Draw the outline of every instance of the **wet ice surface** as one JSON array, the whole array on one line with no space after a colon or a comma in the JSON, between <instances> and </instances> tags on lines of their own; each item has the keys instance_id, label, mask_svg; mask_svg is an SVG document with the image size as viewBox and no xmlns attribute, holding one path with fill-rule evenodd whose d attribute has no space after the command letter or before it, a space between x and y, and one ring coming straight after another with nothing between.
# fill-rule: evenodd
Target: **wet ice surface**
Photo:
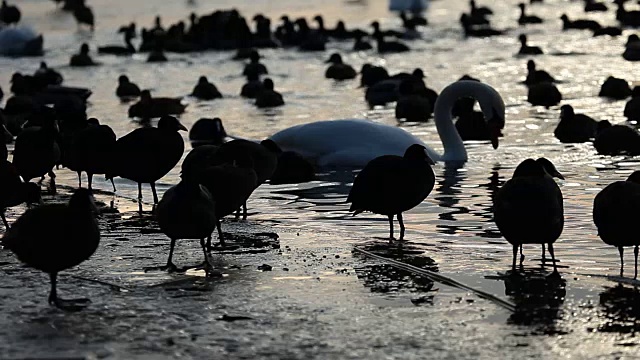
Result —
<instances>
[{"instance_id":1,"label":"wet ice surface","mask_svg":"<svg viewBox=\"0 0 640 360\"><path fill-rule=\"evenodd\" d=\"M536 108L526 103L526 88L517 82L524 79L526 58L517 57L516 0L489 4L496 12L494 27L514 29L507 36L489 40L461 38L457 19L467 1L434 1L428 17L432 25L423 32L423 40L411 42L413 53L378 57L374 54L346 53L345 60L358 68L366 61L385 64L392 72L424 68L428 85L439 91L466 72L496 87L508 105L505 134L498 151L481 142L468 143L469 161L463 168L435 166L436 188L423 204L404 214L409 243L402 248L384 252L388 227L386 218L365 213L352 218L344 202L354 175L350 173L323 174L317 181L299 185L261 186L249 200L250 216L247 222L225 219L223 231L239 238L263 240L212 257L224 277L208 279L196 270L181 274L144 272L144 268L165 264L170 241L156 229L147 203L142 218L135 213L136 184L118 178L117 198L109 194L110 184L95 178L99 201L109 205L112 200L119 212L107 212L100 218L103 236L100 248L90 260L60 276L61 295L88 296L93 303L81 313L65 313L47 306L48 279L45 275L21 266L9 252L0 250L0 358L52 357L137 358L365 358L495 358L497 353L506 358L603 358L635 356L640 342L634 334L640 327L639 293L630 285L618 285L618 251L600 242L591 218L592 197L611 181L622 179L639 166L637 158L599 157L590 144L562 145L552 135L559 116L558 108ZM25 19L44 33L48 64L61 70L69 85L86 85L93 90L88 114L112 126L120 137L138 125L126 119L127 105L120 104L114 95L117 76L123 72L158 96L181 96L190 92L199 75L206 74L227 98L208 102L189 101L188 111L180 118L188 127L201 117L220 116L230 134L259 140L290 125L331 118L363 117L394 125L393 108L368 110L356 82L333 83L323 78L325 60L333 50L347 51L351 44L332 43L326 53L308 54L278 50L264 51L265 62L288 105L276 110L258 110L236 95L242 85L241 64L230 61L231 51L183 55L169 54L169 64L148 65L138 54L130 59L99 57L102 68L77 70L66 67L69 55L85 40L94 46L121 42L114 29L132 20L150 26L156 13L164 14L165 23L186 18L190 11L203 13L232 3L199 1L191 8L182 2L99 0L91 1L99 21L96 35L76 31L72 17L54 10L50 0L20 1ZM582 17L582 2L550 1L528 9L548 22L526 29L531 45L540 45L548 54L536 58L537 65L563 81L559 86L566 102L590 116L623 124L624 101L607 101L596 97L600 84L611 74L636 82L634 66L620 57L629 29L620 39L594 38L581 31L560 32L559 15L566 11L572 18ZM541 268L539 247L525 246L525 275L510 275L511 249L500 236L491 216L491 197L522 159L542 155L549 157L568 180L559 182L565 198L565 229L556 247L562 279L552 279ZM276 18L285 11L309 17L322 12L331 27L340 15L350 27L365 27L371 19L380 18L384 28L400 25L384 9L386 2L369 1L369 6L344 5L342 1L233 1L249 17L259 11ZM473 294L416 277L351 252L356 245L448 276L512 302L516 307L514 314ZM31 73L41 59L0 59L0 84L8 93L8 80L14 69ZM178 241L174 261L179 266L193 266L203 261L198 241ZM441 148L433 123L401 125L436 148ZM57 181L65 186L55 200L63 201L76 183L75 174L60 169ZM177 181L179 166L158 184L160 194ZM587 15L607 24L615 24L612 11L605 15ZM626 276L632 272L632 251L626 251ZM8 213L10 223L25 209L16 207ZM278 233L277 242L263 233ZM272 267L271 271L258 270L264 263ZM145 186L145 201L152 199Z\"/></svg>"}]
</instances>

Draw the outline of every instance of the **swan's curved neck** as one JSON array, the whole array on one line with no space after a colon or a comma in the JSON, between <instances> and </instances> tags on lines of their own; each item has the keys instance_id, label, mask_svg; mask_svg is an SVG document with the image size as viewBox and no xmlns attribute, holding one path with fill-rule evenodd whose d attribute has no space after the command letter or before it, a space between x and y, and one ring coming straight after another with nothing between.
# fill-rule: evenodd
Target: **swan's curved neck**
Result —
<instances>
[{"instance_id":1,"label":"swan's curved neck","mask_svg":"<svg viewBox=\"0 0 640 360\"><path fill-rule=\"evenodd\" d=\"M444 148L444 152L439 159L445 161L465 161L468 159L465 146L453 122L452 118L451 111L455 102L462 97L471 97L477 100L485 113L492 113L484 110L492 107L492 103L497 100L503 104L499 94L491 87L477 81L458 81L447 86L438 97L435 104L434 115L437 130Z\"/></svg>"}]
</instances>

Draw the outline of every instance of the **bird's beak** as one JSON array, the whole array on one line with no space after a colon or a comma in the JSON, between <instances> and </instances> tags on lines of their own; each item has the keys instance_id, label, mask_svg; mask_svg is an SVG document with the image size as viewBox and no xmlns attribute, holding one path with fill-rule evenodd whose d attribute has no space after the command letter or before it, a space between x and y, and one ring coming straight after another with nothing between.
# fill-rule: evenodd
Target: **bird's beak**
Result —
<instances>
[{"instance_id":1,"label":"bird's beak","mask_svg":"<svg viewBox=\"0 0 640 360\"><path fill-rule=\"evenodd\" d=\"M183 131L187 131L188 130L183 124L179 123L178 129Z\"/></svg>"},{"instance_id":2,"label":"bird's beak","mask_svg":"<svg viewBox=\"0 0 640 360\"><path fill-rule=\"evenodd\" d=\"M549 175L553 177L555 177L559 179L565 180L565 178L559 171L554 169Z\"/></svg>"},{"instance_id":3,"label":"bird's beak","mask_svg":"<svg viewBox=\"0 0 640 360\"><path fill-rule=\"evenodd\" d=\"M427 150L424 150L425 158L426 162L430 165L435 165L435 163L433 159L431 159L431 158L426 151Z\"/></svg>"},{"instance_id":4,"label":"bird's beak","mask_svg":"<svg viewBox=\"0 0 640 360\"><path fill-rule=\"evenodd\" d=\"M491 142L492 145L494 149L497 149L499 145L499 136L502 136L501 131L499 127L495 122L489 121L487 125L489 129L489 134Z\"/></svg>"}]
</instances>

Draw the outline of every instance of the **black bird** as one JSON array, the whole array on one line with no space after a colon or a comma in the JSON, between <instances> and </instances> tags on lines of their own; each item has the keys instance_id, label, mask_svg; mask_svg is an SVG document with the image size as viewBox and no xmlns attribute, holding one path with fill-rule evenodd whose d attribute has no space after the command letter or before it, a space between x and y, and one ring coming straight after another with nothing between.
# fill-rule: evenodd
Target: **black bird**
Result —
<instances>
[{"instance_id":1,"label":"black bird","mask_svg":"<svg viewBox=\"0 0 640 360\"><path fill-rule=\"evenodd\" d=\"M543 21L540 17L533 15L526 15L526 5L523 3L519 3L520 13L520 15L518 19L518 23L522 25L529 24L538 24L543 22Z\"/></svg>"},{"instance_id":2,"label":"black bird","mask_svg":"<svg viewBox=\"0 0 640 360\"><path fill-rule=\"evenodd\" d=\"M602 85L599 92L598 96L605 97L617 100L621 100L625 99L630 96L632 91L628 83L625 79L609 76Z\"/></svg>"},{"instance_id":3,"label":"black bird","mask_svg":"<svg viewBox=\"0 0 640 360\"><path fill-rule=\"evenodd\" d=\"M382 54L389 53L398 53L407 52L411 50L406 44L396 41L386 41L383 35L378 35L376 38L377 43L377 47L378 53Z\"/></svg>"},{"instance_id":4,"label":"black bird","mask_svg":"<svg viewBox=\"0 0 640 360\"><path fill-rule=\"evenodd\" d=\"M622 35L622 29L619 27L612 26L608 26L606 27L600 27L602 28L592 30L593 32L593 36L595 37L608 35L613 37Z\"/></svg>"},{"instance_id":5,"label":"black bird","mask_svg":"<svg viewBox=\"0 0 640 360\"><path fill-rule=\"evenodd\" d=\"M110 174L116 143L116 135L112 129L107 125L103 125L95 118L89 118L86 127L77 131L72 135L68 152L68 163L67 168L78 173L78 186L81 187L81 174L83 171L87 173L88 181L88 189L92 191L92 180L94 174ZM115 192L115 186L111 178L112 184Z\"/></svg>"},{"instance_id":6,"label":"black bird","mask_svg":"<svg viewBox=\"0 0 640 360\"><path fill-rule=\"evenodd\" d=\"M581 143L589 141L596 136L597 126L598 122L589 116L582 114L575 114L573 107L570 105L563 105L560 109L560 120L554 132L555 137L563 143Z\"/></svg>"},{"instance_id":7,"label":"black bird","mask_svg":"<svg viewBox=\"0 0 640 360\"><path fill-rule=\"evenodd\" d=\"M471 18L467 14L463 14L460 19L461 24L463 28L464 33L466 37L488 37L502 35L506 32L503 30L498 30L487 26L485 27L474 27Z\"/></svg>"},{"instance_id":8,"label":"black bird","mask_svg":"<svg viewBox=\"0 0 640 360\"><path fill-rule=\"evenodd\" d=\"M53 168L60 161L61 155L61 151L57 140L58 134L56 121L51 114L42 114L42 124L31 126L27 123L21 133L17 136L14 150L13 163L25 182L27 182L34 178L40 178L47 174L51 177L51 191L55 191L55 186Z\"/></svg>"},{"instance_id":9,"label":"black bird","mask_svg":"<svg viewBox=\"0 0 640 360\"><path fill-rule=\"evenodd\" d=\"M556 86L549 82L541 82L529 85L527 99L528 102L535 106L538 105L548 108L555 105L559 104L562 100L562 96L560 92Z\"/></svg>"},{"instance_id":10,"label":"black bird","mask_svg":"<svg viewBox=\"0 0 640 360\"><path fill-rule=\"evenodd\" d=\"M247 76L251 74L255 74L259 76L268 74L268 71L265 65L259 62L260 56L258 52L254 50L250 55L250 63L246 65L243 71L243 76Z\"/></svg>"},{"instance_id":11,"label":"black bird","mask_svg":"<svg viewBox=\"0 0 640 360\"><path fill-rule=\"evenodd\" d=\"M414 122L424 122L428 121L430 116L433 111L433 103L426 97L414 91L413 83L409 80L405 80L400 83L398 90L398 98L395 109L395 115L396 119L405 119L405 121Z\"/></svg>"},{"instance_id":12,"label":"black bird","mask_svg":"<svg viewBox=\"0 0 640 360\"><path fill-rule=\"evenodd\" d=\"M135 38L135 25L133 22L130 26L122 28L119 32L122 32L124 35L124 39L126 46L114 45L98 47L98 53L102 54L123 55L130 55L136 53L136 50L132 43L132 39Z\"/></svg>"},{"instance_id":13,"label":"black bird","mask_svg":"<svg viewBox=\"0 0 640 360\"><path fill-rule=\"evenodd\" d=\"M141 211L142 191L142 183L149 183L153 192L154 204L159 202L154 183L167 174L180 160L184 151L184 142L178 131L187 129L173 116L163 116L158 123L157 128L147 127L137 129L118 139L115 146L111 173L105 176L109 179L118 176L138 183L138 191L139 207Z\"/></svg>"},{"instance_id":14,"label":"black bird","mask_svg":"<svg viewBox=\"0 0 640 360\"><path fill-rule=\"evenodd\" d=\"M609 9L608 8L605 3L599 2L594 1L596 0L584 0L585 4L584 9L585 12L605 12Z\"/></svg>"},{"instance_id":15,"label":"black bird","mask_svg":"<svg viewBox=\"0 0 640 360\"><path fill-rule=\"evenodd\" d=\"M16 24L20 21L21 17L21 11L14 5L8 5L6 1L7 0L3 0L0 9L0 21L8 25Z\"/></svg>"},{"instance_id":16,"label":"black bird","mask_svg":"<svg viewBox=\"0 0 640 360\"><path fill-rule=\"evenodd\" d=\"M598 153L604 155L611 155L611 156L624 154L631 155L640 155L640 135L636 130L624 125L612 125L608 120L601 120L598 124L596 135L593 144Z\"/></svg>"},{"instance_id":17,"label":"black bird","mask_svg":"<svg viewBox=\"0 0 640 360\"><path fill-rule=\"evenodd\" d=\"M217 118L202 118L196 121L189 131L189 139L193 148L203 145L221 145L227 137L227 134L222 123L222 119L215 117Z\"/></svg>"},{"instance_id":18,"label":"black bird","mask_svg":"<svg viewBox=\"0 0 640 360\"><path fill-rule=\"evenodd\" d=\"M536 84L545 82L550 83L556 82L556 80L547 72L543 70L537 70L534 60L528 60L527 65L527 69L528 73L526 78L524 82L527 86L530 86Z\"/></svg>"},{"instance_id":19,"label":"black bird","mask_svg":"<svg viewBox=\"0 0 640 360\"><path fill-rule=\"evenodd\" d=\"M49 68L46 62L42 61L40 64L40 66L33 75L34 80L42 84L51 85L61 85L63 82L63 78L61 74L55 70L51 68Z\"/></svg>"},{"instance_id":20,"label":"black bird","mask_svg":"<svg viewBox=\"0 0 640 360\"><path fill-rule=\"evenodd\" d=\"M72 196L67 204L48 204L27 210L13 225L5 234L2 240L3 246L11 250L19 260L29 266L50 274L51 289L48 300L50 304L65 310L79 310L91 301L84 299L65 300L57 296L57 276L60 271L68 269L81 263L91 257L99 245L100 233L95 216L97 210L90 192L85 189L77 189Z\"/></svg>"},{"instance_id":21,"label":"black bird","mask_svg":"<svg viewBox=\"0 0 640 360\"><path fill-rule=\"evenodd\" d=\"M176 185L167 190L158 204L155 214L159 227L171 240L170 250L167 264L159 269L176 271L177 267L173 264L172 260L176 239L199 239L204 255L204 269L208 275L212 267L208 258L207 250L205 246L205 238L210 237L216 227L217 219L215 212L215 202L210 192L198 182L197 178L192 174L187 172L181 175L182 180Z\"/></svg>"},{"instance_id":22,"label":"black bird","mask_svg":"<svg viewBox=\"0 0 640 360\"><path fill-rule=\"evenodd\" d=\"M519 40L521 44L518 54L523 55L538 55L543 54L543 52L541 48L536 46L531 46L527 45L527 37L524 33L519 36Z\"/></svg>"},{"instance_id":23,"label":"black bird","mask_svg":"<svg viewBox=\"0 0 640 360\"><path fill-rule=\"evenodd\" d=\"M40 187L36 184L28 182L23 182L17 170L13 164L7 160L7 154L6 145L0 145L0 150L3 150L0 162L0 215L5 226L5 230L10 227L5 215L6 208L16 206L22 203L29 205L42 202L40 191Z\"/></svg>"},{"instance_id":24,"label":"black bird","mask_svg":"<svg viewBox=\"0 0 640 360\"><path fill-rule=\"evenodd\" d=\"M624 181L617 181L608 185L601 191L596 196L593 203L593 221L597 228L599 237L607 244L617 247L620 255L620 276L623 277L624 269L624 262L623 255L625 246L634 246L635 268L634 275L634 279L637 279L638 271L638 257L640 242L638 237L633 236L635 229L636 214L640 211L640 171L635 171Z\"/></svg>"},{"instance_id":25,"label":"black bird","mask_svg":"<svg viewBox=\"0 0 640 360\"><path fill-rule=\"evenodd\" d=\"M621 24L625 26L636 27L640 26L640 11L636 10L632 11L627 11L624 7L625 1L617 0L615 2L618 7L616 13L616 18Z\"/></svg>"},{"instance_id":26,"label":"black bird","mask_svg":"<svg viewBox=\"0 0 640 360\"><path fill-rule=\"evenodd\" d=\"M562 192L552 177L564 178L550 161L544 158L536 160L527 159L520 163L515 170L512 179L508 180L496 193L493 200L494 220L503 237L513 246L513 271L516 267L516 258L519 247L521 252L520 264L524 259L522 248L522 244L542 244L544 253L544 245L548 243L549 253L551 254L555 273L557 272L553 243L558 239L562 232L564 223L563 198Z\"/></svg>"},{"instance_id":27,"label":"black bird","mask_svg":"<svg viewBox=\"0 0 640 360\"><path fill-rule=\"evenodd\" d=\"M214 84L209 82L206 76L201 76L199 79L197 84L192 91L191 96L195 97L202 100L211 100L223 97Z\"/></svg>"},{"instance_id":28,"label":"black bird","mask_svg":"<svg viewBox=\"0 0 640 360\"><path fill-rule=\"evenodd\" d=\"M629 121L636 120L640 120L640 87L637 86L632 89L631 99L626 103L624 110L624 115Z\"/></svg>"},{"instance_id":29,"label":"black bird","mask_svg":"<svg viewBox=\"0 0 640 360\"><path fill-rule=\"evenodd\" d=\"M574 29L581 29L596 30L602 27L599 23L593 20L578 19L578 20L571 21L565 13L560 18L563 23L563 30Z\"/></svg>"},{"instance_id":30,"label":"black bird","mask_svg":"<svg viewBox=\"0 0 640 360\"><path fill-rule=\"evenodd\" d=\"M388 72L384 67L380 66L376 66L366 63L362 67L360 72L361 76L360 83L360 87L368 87L374 85L379 82L388 79L390 76Z\"/></svg>"},{"instance_id":31,"label":"black bird","mask_svg":"<svg viewBox=\"0 0 640 360\"><path fill-rule=\"evenodd\" d=\"M255 98L264 88L263 82L259 80L259 76L254 73L250 73L252 74L247 75L247 82L242 86L240 94L242 97L251 98Z\"/></svg>"},{"instance_id":32,"label":"black bird","mask_svg":"<svg viewBox=\"0 0 640 360\"><path fill-rule=\"evenodd\" d=\"M315 179L315 168L309 161L296 152L290 151L283 151L273 140L267 139L261 142L262 145L273 153L277 155L277 165L275 170L268 180L271 185L284 184L291 184L311 181Z\"/></svg>"},{"instance_id":33,"label":"black bird","mask_svg":"<svg viewBox=\"0 0 640 360\"><path fill-rule=\"evenodd\" d=\"M485 17L493 14L494 12L489 8L485 6L480 6L479 8L476 4L475 0L471 0L469 1L470 7L470 14L473 16L483 16Z\"/></svg>"},{"instance_id":34,"label":"black bird","mask_svg":"<svg viewBox=\"0 0 640 360\"><path fill-rule=\"evenodd\" d=\"M140 92L140 100L136 103L130 106L128 113L129 117L132 118L148 119L161 117L165 115L177 115L181 114L185 111L186 105L181 104L182 98L155 97L151 97L151 94L149 90L144 90Z\"/></svg>"},{"instance_id":35,"label":"black bird","mask_svg":"<svg viewBox=\"0 0 640 360\"><path fill-rule=\"evenodd\" d=\"M84 24L90 27L91 31L95 31L95 21L93 12L91 8L87 7L83 0L73 11L73 14L79 26Z\"/></svg>"},{"instance_id":36,"label":"black bird","mask_svg":"<svg viewBox=\"0 0 640 360\"><path fill-rule=\"evenodd\" d=\"M78 54L73 55L70 60L70 66L75 67L79 67L94 66L99 64L94 62L92 58L90 57L89 52L89 47L87 43L83 43Z\"/></svg>"},{"instance_id":37,"label":"black bird","mask_svg":"<svg viewBox=\"0 0 640 360\"><path fill-rule=\"evenodd\" d=\"M282 95L278 92L274 90L274 83L270 78L266 78L263 82L263 90L259 92L256 96L255 101L255 105L260 108L276 107L284 105L284 101Z\"/></svg>"},{"instance_id":38,"label":"black bird","mask_svg":"<svg viewBox=\"0 0 640 360\"><path fill-rule=\"evenodd\" d=\"M355 40L353 47L353 51L364 51L373 49L373 46L368 42L364 40L363 41L364 35L360 34L358 34L354 36Z\"/></svg>"},{"instance_id":39,"label":"black bird","mask_svg":"<svg viewBox=\"0 0 640 360\"><path fill-rule=\"evenodd\" d=\"M123 100L128 100L140 96L141 92L140 88L134 83L130 82L129 78L125 75L120 75L118 79L118 86L116 90L116 96Z\"/></svg>"},{"instance_id":40,"label":"black bird","mask_svg":"<svg viewBox=\"0 0 640 360\"><path fill-rule=\"evenodd\" d=\"M325 77L331 79L339 80L343 80L354 79L357 75L357 73L353 67L347 64L343 63L341 55L337 53L333 53L330 57L325 63L329 63L333 64L329 66L325 72Z\"/></svg>"},{"instance_id":41,"label":"black bird","mask_svg":"<svg viewBox=\"0 0 640 360\"><path fill-rule=\"evenodd\" d=\"M394 240L393 217L396 216L400 225L400 240L404 239L405 228L402 217L402 212L409 210L421 203L433 189L435 182L435 176L431 167L434 163L426 153L424 146L415 143L407 149L403 157L392 155L386 155L378 157L370 161L355 178L352 188L347 199L351 203L350 211L354 211L354 215L367 211L388 216L390 228L390 243Z\"/></svg>"}]
</instances>

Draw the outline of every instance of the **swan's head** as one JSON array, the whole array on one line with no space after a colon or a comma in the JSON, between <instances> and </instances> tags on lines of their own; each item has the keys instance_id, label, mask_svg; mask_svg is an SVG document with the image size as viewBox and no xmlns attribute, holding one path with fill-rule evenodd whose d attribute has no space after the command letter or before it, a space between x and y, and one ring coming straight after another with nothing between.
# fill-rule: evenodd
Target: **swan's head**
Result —
<instances>
[{"instance_id":1,"label":"swan's head","mask_svg":"<svg viewBox=\"0 0 640 360\"><path fill-rule=\"evenodd\" d=\"M627 179L626 181L628 181L640 184L640 171L634 171Z\"/></svg>"},{"instance_id":2,"label":"swan's head","mask_svg":"<svg viewBox=\"0 0 640 360\"><path fill-rule=\"evenodd\" d=\"M405 152L404 157L406 159L420 161L425 161L429 164L433 166L435 163L429 156L426 151L426 148L422 145L418 144L414 144L409 146Z\"/></svg>"},{"instance_id":3,"label":"swan's head","mask_svg":"<svg viewBox=\"0 0 640 360\"><path fill-rule=\"evenodd\" d=\"M465 81L465 83L473 84L473 86L480 86L486 89L488 91L479 91L474 95L480 106L489 129L490 138L493 148L497 149L499 145L499 137L502 135L500 130L504 128L505 120L505 105L499 93L491 87L485 84L473 81Z\"/></svg>"},{"instance_id":4,"label":"swan's head","mask_svg":"<svg viewBox=\"0 0 640 360\"><path fill-rule=\"evenodd\" d=\"M552 177L555 177L563 180L565 179L563 175L556 169L553 163L549 160L543 157L541 157L536 160L536 161L544 170L546 174Z\"/></svg>"}]
</instances>

